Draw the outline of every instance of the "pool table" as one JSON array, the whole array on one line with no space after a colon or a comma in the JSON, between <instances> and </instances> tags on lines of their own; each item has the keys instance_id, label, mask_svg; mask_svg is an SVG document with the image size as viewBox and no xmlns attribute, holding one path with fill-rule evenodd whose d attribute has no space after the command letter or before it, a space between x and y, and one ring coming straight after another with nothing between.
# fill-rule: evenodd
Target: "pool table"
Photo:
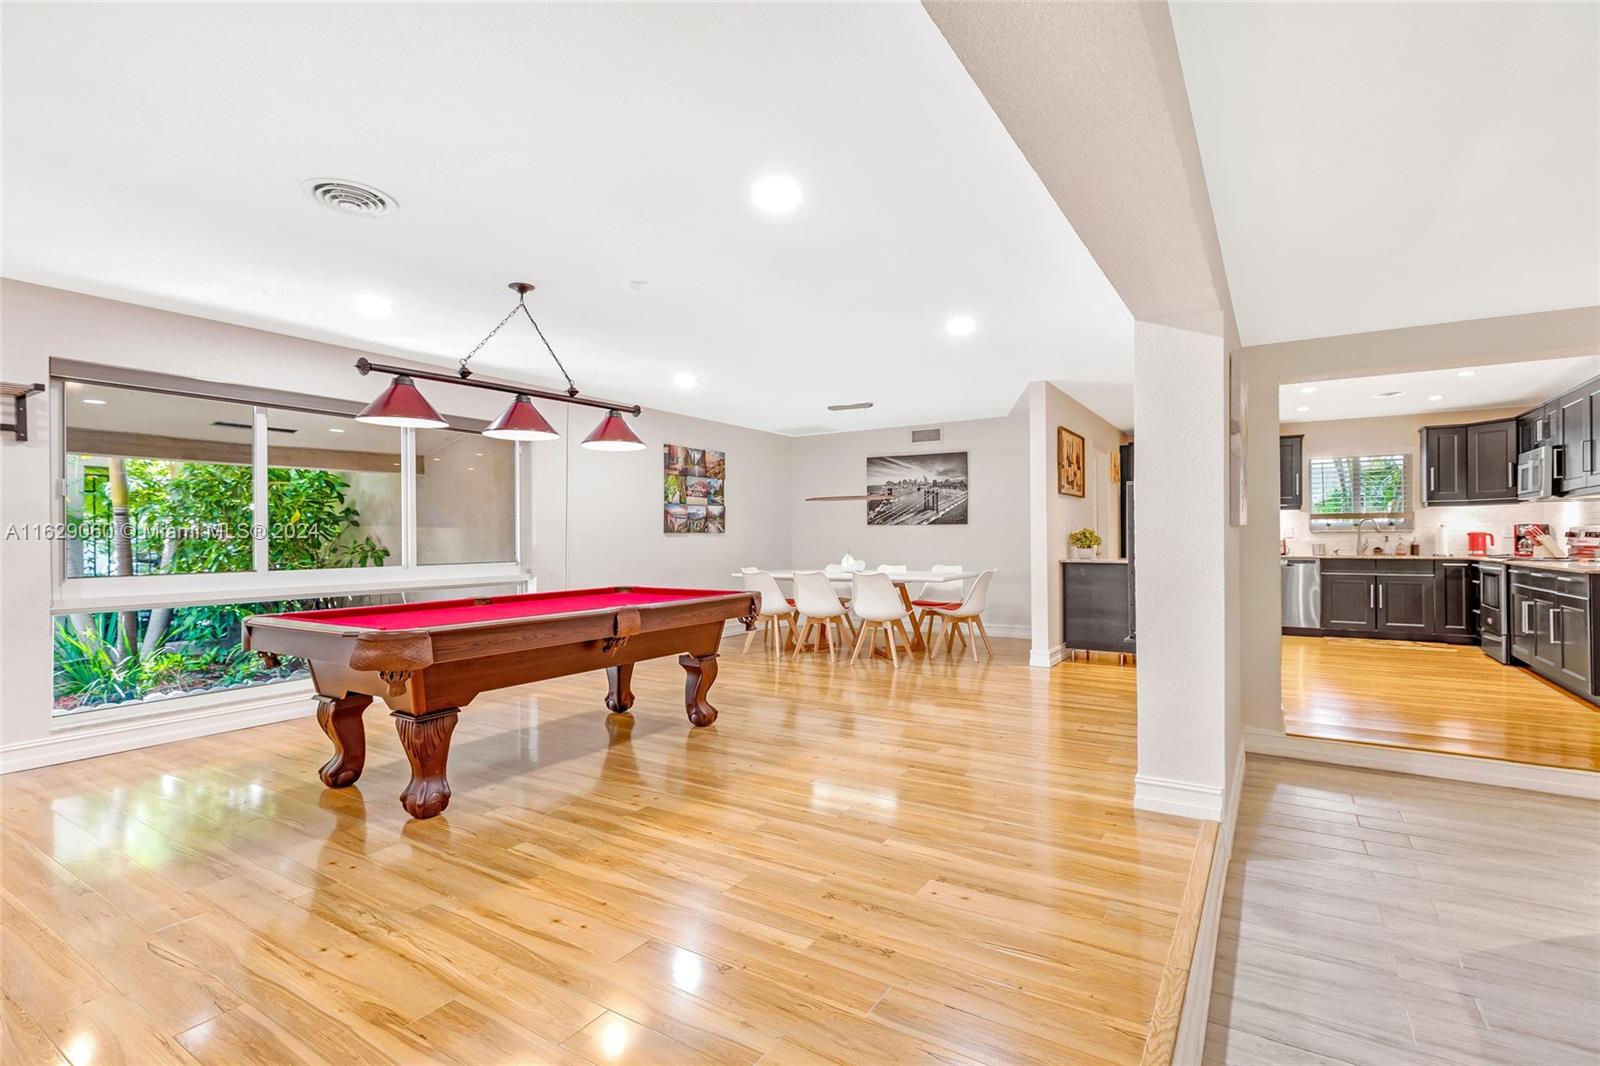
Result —
<instances>
[{"instance_id":1,"label":"pool table","mask_svg":"<svg viewBox=\"0 0 1600 1066\"><path fill-rule=\"evenodd\" d=\"M411 768L411 779L399 800L413 818L431 818L445 809L451 796L445 770L450 740L459 713L479 692L604 668L610 685L604 704L612 713L627 714L634 702L630 679L635 662L677 653L686 673L685 706L693 726L709 726L718 716L707 695L717 673L717 655L725 622L736 618L753 628L760 600L750 592L623 586L252 616L244 620L244 646L272 662L284 655L307 659L318 696L318 721L335 748L319 775L328 788L348 787L360 777L366 756L362 713L377 695L388 705Z\"/></svg>"}]
</instances>

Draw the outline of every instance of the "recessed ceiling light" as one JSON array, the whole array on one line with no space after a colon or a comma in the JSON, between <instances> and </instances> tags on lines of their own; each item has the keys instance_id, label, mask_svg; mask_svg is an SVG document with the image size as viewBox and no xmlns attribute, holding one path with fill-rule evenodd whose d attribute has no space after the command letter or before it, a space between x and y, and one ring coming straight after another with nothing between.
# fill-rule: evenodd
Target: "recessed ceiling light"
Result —
<instances>
[{"instance_id":1,"label":"recessed ceiling light","mask_svg":"<svg viewBox=\"0 0 1600 1066\"><path fill-rule=\"evenodd\" d=\"M1308 412L1312 409L1308 406L1297 406L1296 411L1302 413Z\"/></svg>"},{"instance_id":2,"label":"recessed ceiling light","mask_svg":"<svg viewBox=\"0 0 1600 1066\"><path fill-rule=\"evenodd\" d=\"M956 315L947 319L945 323L946 332L952 336L967 336L973 334L976 328L976 321L971 315Z\"/></svg>"},{"instance_id":3,"label":"recessed ceiling light","mask_svg":"<svg viewBox=\"0 0 1600 1066\"><path fill-rule=\"evenodd\" d=\"M104 405L108 402L103 399L95 398L83 398L82 403L90 405Z\"/></svg>"},{"instance_id":4,"label":"recessed ceiling light","mask_svg":"<svg viewBox=\"0 0 1600 1066\"><path fill-rule=\"evenodd\" d=\"M345 432L345 429L336 427L328 427L328 431L332 433L341 434Z\"/></svg>"},{"instance_id":5,"label":"recessed ceiling light","mask_svg":"<svg viewBox=\"0 0 1600 1066\"><path fill-rule=\"evenodd\" d=\"M1403 390L1391 390L1374 394L1374 398L1391 398L1404 395Z\"/></svg>"},{"instance_id":6,"label":"recessed ceiling light","mask_svg":"<svg viewBox=\"0 0 1600 1066\"><path fill-rule=\"evenodd\" d=\"M1465 369L1457 372L1457 376L1463 378L1469 378L1475 376L1475 370Z\"/></svg>"},{"instance_id":7,"label":"recessed ceiling light","mask_svg":"<svg viewBox=\"0 0 1600 1066\"><path fill-rule=\"evenodd\" d=\"M751 184L750 199L757 209L772 215L786 215L796 211L803 199L803 192L797 180L790 175L779 173L763 175Z\"/></svg>"},{"instance_id":8,"label":"recessed ceiling light","mask_svg":"<svg viewBox=\"0 0 1600 1066\"><path fill-rule=\"evenodd\" d=\"M484 453L480 452L474 454L478 457L483 457Z\"/></svg>"},{"instance_id":9,"label":"recessed ceiling light","mask_svg":"<svg viewBox=\"0 0 1600 1066\"><path fill-rule=\"evenodd\" d=\"M1314 385L1308 385L1300 388L1300 393L1309 395L1318 392L1318 387Z\"/></svg>"},{"instance_id":10,"label":"recessed ceiling light","mask_svg":"<svg viewBox=\"0 0 1600 1066\"><path fill-rule=\"evenodd\" d=\"M352 304L357 313L369 319L380 319L388 317L392 313L393 307L392 303L388 298L376 293L361 293L354 297Z\"/></svg>"},{"instance_id":11,"label":"recessed ceiling light","mask_svg":"<svg viewBox=\"0 0 1600 1066\"><path fill-rule=\"evenodd\" d=\"M685 390L694 389L697 384L697 380L694 374L686 371L680 371L673 374L672 379L672 384L677 388Z\"/></svg>"},{"instance_id":12,"label":"recessed ceiling light","mask_svg":"<svg viewBox=\"0 0 1600 1066\"><path fill-rule=\"evenodd\" d=\"M470 466L466 468L469 471L473 471L477 468Z\"/></svg>"},{"instance_id":13,"label":"recessed ceiling light","mask_svg":"<svg viewBox=\"0 0 1600 1066\"><path fill-rule=\"evenodd\" d=\"M1442 401L1445 397L1441 394L1429 395L1428 399L1433 402Z\"/></svg>"}]
</instances>

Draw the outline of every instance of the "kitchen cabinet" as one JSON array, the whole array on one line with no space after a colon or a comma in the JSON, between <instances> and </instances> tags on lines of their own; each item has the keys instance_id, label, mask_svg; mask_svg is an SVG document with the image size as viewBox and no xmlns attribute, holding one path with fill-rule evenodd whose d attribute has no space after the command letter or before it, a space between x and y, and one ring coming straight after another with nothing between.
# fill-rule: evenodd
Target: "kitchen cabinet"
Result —
<instances>
[{"instance_id":1,"label":"kitchen cabinet","mask_svg":"<svg viewBox=\"0 0 1600 1066\"><path fill-rule=\"evenodd\" d=\"M1280 510L1304 510L1303 474L1304 466L1303 435L1280 436Z\"/></svg>"},{"instance_id":2,"label":"kitchen cabinet","mask_svg":"<svg viewBox=\"0 0 1600 1066\"><path fill-rule=\"evenodd\" d=\"M1062 561L1062 579L1063 643L1069 650L1106 651L1131 654L1136 652L1133 607L1133 579L1129 564L1113 562L1082 562Z\"/></svg>"},{"instance_id":3,"label":"kitchen cabinet","mask_svg":"<svg viewBox=\"0 0 1600 1066\"><path fill-rule=\"evenodd\" d=\"M1535 672L1591 701L1595 698L1593 626L1590 614L1590 576L1510 568L1512 654Z\"/></svg>"},{"instance_id":4,"label":"kitchen cabinet","mask_svg":"<svg viewBox=\"0 0 1600 1066\"><path fill-rule=\"evenodd\" d=\"M1597 464L1594 437L1597 426L1596 409L1600 396L1600 381L1588 383L1559 398L1555 403L1555 426L1557 450L1555 474L1555 492L1560 495L1569 495L1600 486L1600 464Z\"/></svg>"},{"instance_id":5,"label":"kitchen cabinet","mask_svg":"<svg viewBox=\"0 0 1600 1066\"><path fill-rule=\"evenodd\" d=\"M1461 561L1439 561L1435 568L1435 612L1436 632L1442 635L1472 636L1478 629L1477 599L1473 563Z\"/></svg>"},{"instance_id":6,"label":"kitchen cabinet","mask_svg":"<svg viewBox=\"0 0 1600 1066\"><path fill-rule=\"evenodd\" d=\"M1471 502L1469 496L1467 426L1426 426L1422 431L1423 460L1422 499L1425 505L1433 505Z\"/></svg>"},{"instance_id":7,"label":"kitchen cabinet","mask_svg":"<svg viewBox=\"0 0 1600 1066\"><path fill-rule=\"evenodd\" d=\"M1466 426L1466 465L1467 499L1478 503L1513 502L1517 499L1516 469L1517 450L1517 419L1500 420Z\"/></svg>"},{"instance_id":8,"label":"kitchen cabinet","mask_svg":"<svg viewBox=\"0 0 1600 1066\"><path fill-rule=\"evenodd\" d=\"M1484 653L1502 663L1510 663L1510 649L1507 636L1508 625L1507 610L1508 597L1506 567L1501 563L1480 562L1473 565L1476 573L1478 606L1476 612L1479 641Z\"/></svg>"},{"instance_id":9,"label":"kitchen cabinet","mask_svg":"<svg viewBox=\"0 0 1600 1066\"><path fill-rule=\"evenodd\" d=\"M1321 628L1326 631L1375 632L1377 624L1375 577L1372 572L1330 572L1325 564L1321 578Z\"/></svg>"},{"instance_id":10,"label":"kitchen cabinet","mask_svg":"<svg viewBox=\"0 0 1600 1066\"><path fill-rule=\"evenodd\" d=\"M1380 634L1426 636L1433 634L1433 607L1436 595L1434 574L1393 574L1375 573L1376 603L1375 628Z\"/></svg>"}]
</instances>

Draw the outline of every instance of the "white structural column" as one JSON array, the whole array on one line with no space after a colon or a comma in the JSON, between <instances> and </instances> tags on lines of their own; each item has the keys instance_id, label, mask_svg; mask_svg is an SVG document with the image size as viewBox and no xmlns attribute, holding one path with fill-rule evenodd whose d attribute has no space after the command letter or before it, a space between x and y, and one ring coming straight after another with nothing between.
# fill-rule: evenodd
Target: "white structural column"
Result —
<instances>
[{"instance_id":1,"label":"white structural column","mask_svg":"<svg viewBox=\"0 0 1600 1066\"><path fill-rule=\"evenodd\" d=\"M1232 749L1237 743L1237 531L1230 527L1228 512L1228 361L1221 335L1140 321L1135 324L1135 491L1138 672L1138 764L1135 799L1137 807L1209 820L1222 817Z\"/></svg>"}]
</instances>

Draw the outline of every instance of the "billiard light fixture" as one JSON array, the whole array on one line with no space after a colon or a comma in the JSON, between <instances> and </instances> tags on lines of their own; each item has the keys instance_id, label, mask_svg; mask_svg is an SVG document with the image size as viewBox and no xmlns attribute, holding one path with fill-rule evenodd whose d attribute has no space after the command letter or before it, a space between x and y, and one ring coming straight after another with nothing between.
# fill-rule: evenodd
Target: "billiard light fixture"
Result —
<instances>
[{"instance_id":1,"label":"billiard light fixture","mask_svg":"<svg viewBox=\"0 0 1600 1066\"><path fill-rule=\"evenodd\" d=\"M415 428L444 428L449 426L416 387L415 379L461 385L513 395L511 405L482 432L485 437L517 441L551 440L560 436L531 402L535 398L602 409L608 412L593 432L580 443L587 449L603 451L630 451L645 448L645 444L628 426L622 414L640 415L641 407L582 395L525 305L526 294L535 288L530 283L514 282L508 286L518 294L518 302L466 356L462 357L455 375L373 363L364 357L354 364L361 375L375 372L394 376L390 386L356 416L356 420L378 425ZM518 311L527 318L567 382L567 390L559 392L472 380L469 362Z\"/></svg>"}]
</instances>

